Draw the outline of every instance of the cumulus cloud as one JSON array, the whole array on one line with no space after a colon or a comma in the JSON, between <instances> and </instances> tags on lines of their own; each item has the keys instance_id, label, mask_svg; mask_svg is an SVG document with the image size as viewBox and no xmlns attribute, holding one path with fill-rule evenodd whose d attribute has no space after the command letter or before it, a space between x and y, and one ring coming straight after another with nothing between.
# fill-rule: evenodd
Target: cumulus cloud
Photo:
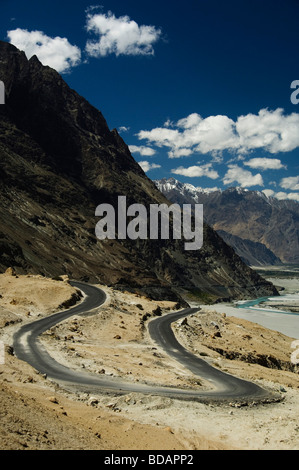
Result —
<instances>
[{"instance_id":1,"label":"cumulus cloud","mask_svg":"<svg viewBox=\"0 0 299 470\"><path fill-rule=\"evenodd\" d=\"M249 150L263 148L273 154L280 152L286 152L291 151L299 146L299 114L293 113L289 115L284 115L284 110L280 108L273 111L267 109L263 109L259 111L258 115L248 114L249 115L239 117L236 123L236 130L240 138L240 145Z\"/></svg>"},{"instance_id":2,"label":"cumulus cloud","mask_svg":"<svg viewBox=\"0 0 299 470\"><path fill-rule=\"evenodd\" d=\"M153 26L142 25L140 26L128 16L122 16L118 18L110 11L106 14L100 13L93 14L90 12L87 13L87 19L86 28L88 32L93 33L97 36L95 40L88 40L86 46L86 52L93 57L104 57L110 54L121 55L154 55L154 50L153 45L161 38L161 30L157 29Z\"/></svg>"},{"instance_id":3,"label":"cumulus cloud","mask_svg":"<svg viewBox=\"0 0 299 470\"><path fill-rule=\"evenodd\" d=\"M143 156L152 156L156 154L156 151L150 147L130 145L129 148L131 153L137 153Z\"/></svg>"},{"instance_id":4,"label":"cumulus cloud","mask_svg":"<svg viewBox=\"0 0 299 470\"><path fill-rule=\"evenodd\" d=\"M240 154L241 155L237 155L231 158L227 161L227 163L231 163L243 161L245 160L245 157L244 156Z\"/></svg>"},{"instance_id":5,"label":"cumulus cloud","mask_svg":"<svg viewBox=\"0 0 299 470\"><path fill-rule=\"evenodd\" d=\"M205 176L212 179L216 179L220 176L219 175L216 171L212 169L211 164L201 165L203 166L196 165L185 168L181 166L175 169L172 169L171 172L175 174L184 176L189 177L201 177Z\"/></svg>"},{"instance_id":6,"label":"cumulus cloud","mask_svg":"<svg viewBox=\"0 0 299 470\"><path fill-rule=\"evenodd\" d=\"M165 147L169 149L169 157L188 156L194 153L210 153L218 155L225 150L245 155L254 150L259 149L265 150L272 154L291 151L299 146L299 114L293 113L289 115L285 115L283 110L279 108L273 111L264 108L256 115L250 114L238 117L236 122L224 115L210 116L204 119L198 113L193 113L171 125L169 120L161 127L154 128L150 130L141 130L137 135L139 139L160 147Z\"/></svg>"},{"instance_id":7,"label":"cumulus cloud","mask_svg":"<svg viewBox=\"0 0 299 470\"><path fill-rule=\"evenodd\" d=\"M147 172L154 169L161 168L161 165L153 163L151 163L147 161L141 161L137 163L140 165L144 172Z\"/></svg>"},{"instance_id":8,"label":"cumulus cloud","mask_svg":"<svg viewBox=\"0 0 299 470\"><path fill-rule=\"evenodd\" d=\"M299 176L294 176L296 177L286 177L281 180L280 185L282 188L287 189L293 190L295 191L299 190Z\"/></svg>"},{"instance_id":9,"label":"cumulus cloud","mask_svg":"<svg viewBox=\"0 0 299 470\"><path fill-rule=\"evenodd\" d=\"M294 193L288 193L280 191L281 192L276 192L270 189L265 189L261 191L268 197L274 197L280 200L291 200L299 202L299 194L298 192Z\"/></svg>"},{"instance_id":10,"label":"cumulus cloud","mask_svg":"<svg viewBox=\"0 0 299 470\"><path fill-rule=\"evenodd\" d=\"M217 187L204 187L206 188L197 187L196 189L200 191L204 191L206 193L210 193L214 192L219 191L219 188Z\"/></svg>"},{"instance_id":11,"label":"cumulus cloud","mask_svg":"<svg viewBox=\"0 0 299 470\"><path fill-rule=\"evenodd\" d=\"M140 140L146 140L150 142L159 147L163 147L163 146L172 148L172 149L185 147L181 144L184 136L180 134L178 130L160 127L153 129L150 131L141 130L137 135Z\"/></svg>"},{"instance_id":12,"label":"cumulus cloud","mask_svg":"<svg viewBox=\"0 0 299 470\"><path fill-rule=\"evenodd\" d=\"M9 41L19 49L25 52L28 59L35 55L36 55L43 65L47 65L53 68L57 71L61 73L69 72L71 68L80 64L81 60L81 49L69 43L68 39L57 36L53 38L48 36L42 31L30 31L18 28L14 30L8 31L7 34Z\"/></svg>"},{"instance_id":13,"label":"cumulus cloud","mask_svg":"<svg viewBox=\"0 0 299 470\"><path fill-rule=\"evenodd\" d=\"M298 201L299 203L299 193L290 193L282 192L278 192L274 194L277 199L284 200L291 200Z\"/></svg>"},{"instance_id":14,"label":"cumulus cloud","mask_svg":"<svg viewBox=\"0 0 299 470\"><path fill-rule=\"evenodd\" d=\"M203 119L197 114L193 114L177 122L177 128L170 129L169 127L159 128L155 128L150 131L140 131L137 135L140 140L145 139L159 147L170 147L169 157L172 158L183 156L188 156L195 152L204 153L219 151L229 148L237 148L237 142L234 134L233 121L225 116L213 116Z\"/></svg>"},{"instance_id":15,"label":"cumulus cloud","mask_svg":"<svg viewBox=\"0 0 299 470\"><path fill-rule=\"evenodd\" d=\"M253 158L243 164L254 169L260 169L264 170L271 169L285 169L286 167L287 166L283 165L279 159L265 158Z\"/></svg>"},{"instance_id":16,"label":"cumulus cloud","mask_svg":"<svg viewBox=\"0 0 299 470\"><path fill-rule=\"evenodd\" d=\"M188 156L193 154L192 150L187 148L178 148L180 149L175 149L171 151L168 154L170 159L171 158L178 158Z\"/></svg>"},{"instance_id":17,"label":"cumulus cloud","mask_svg":"<svg viewBox=\"0 0 299 470\"><path fill-rule=\"evenodd\" d=\"M124 126L120 126L118 130L120 131L118 132L128 132L130 129L130 127Z\"/></svg>"},{"instance_id":18,"label":"cumulus cloud","mask_svg":"<svg viewBox=\"0 0 299 470\"><path fill-rule=\"evenodd\" d=\"M275 196L275 192L273 190L269 189L265 189L261 191L268 197L273 197Z\"/></svg>"},{"instance_id":19,"label":"cumulus cloud","mask_svg":"<svg viewBox=\"0 0 299 470\"><path fill-rule=\"evenodd\" d=\"M227 167L229 168L223 179L223 183L226 185L237 183L242 187L260 186L263 186L263 179L260 173L254 175L248 170L242 168L237 165L232 164Z\"/></svg>"}]
</instances>

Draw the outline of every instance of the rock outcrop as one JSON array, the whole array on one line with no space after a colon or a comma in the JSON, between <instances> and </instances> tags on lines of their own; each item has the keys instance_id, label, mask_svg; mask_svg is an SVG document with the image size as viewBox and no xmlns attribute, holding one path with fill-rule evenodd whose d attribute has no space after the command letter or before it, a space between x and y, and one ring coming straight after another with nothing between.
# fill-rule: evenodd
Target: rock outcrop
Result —
<instances>
[{"instance_id":1,"label":"rock outcrop","mask_svg":"<svg viewBox=\"0 0 299 470\"><path fill-rule=\"evenodd\" d=\"M276 289L244 264L229 246L207 225L204 229L204 245L200 251L184 251L182 240L98 240L95 235L95 226L98 220L95 216L95 208L102 203L116 204L119 195L126 196L128 204L137 203L147 206L153 203L169 203L133 158L127 146L115 130L110 130L102 114L82 97L72 90L56 71L41 64L35 56L28 61L24 53L7 43L0 41L0 79L5 83L6 103L0 107L0 221L0 270L5 271L9 266L21 273L28 272L50 276L66 275L74 279L101 283L122 288L143 290L155 297L176 298L175 289L190 289L195 288L212 293L217 298L259 296L276 293Z\"/></svg>"},{"instance_id":2,"label":"rock outcrop","mask_svg":"<svg viewBox=\"0 0 299 470\"><path fill-rule=\"evenodd\" d=\"M174 178L155 181L157 186L170 201L181 203L200 203L204 205L204 214L206 222L212 227L229 243L245 262L252 266L288 264L299 264L299 203L291 200L280 200L274 197L268 197L263 192L234 187L223 190L207 191L201 188L196 188L189 184L181 183Z\"/></svg>"}]
</instances>

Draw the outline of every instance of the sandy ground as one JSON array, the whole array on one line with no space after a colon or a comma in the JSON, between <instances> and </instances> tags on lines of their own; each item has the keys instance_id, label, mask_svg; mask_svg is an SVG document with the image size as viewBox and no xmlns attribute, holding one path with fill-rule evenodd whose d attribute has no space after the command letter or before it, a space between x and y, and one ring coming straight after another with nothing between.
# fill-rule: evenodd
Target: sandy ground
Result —
<instances>
[{"instance_id":1,"label":"sandy ground","mask_svg":"<svg viewBox=\"0 0 299 470\"><path fill-rule=\"evenodd\" d=\"M291 361L291 345L293 338L251 322L214 311L211 306L188 318L187 322L174 324L173 329L178 338L187 348L223 370L254 381L279 393L283 399L277 403L248 406L206 404L132 393L124 396L92 395L67 391L43 377L28 365L14 357L10 348L14 331L22 324L61 309L65 305L81 300L76 291L66 281L57 281L35 276L15 276L10 272L0 275L0 340L5 343L5 363L0 366L0 415L0 449L11 449L172 450L272 449L299 450L299 372ZM168 314L176 308L173 302L154 302L142 297L100 286L106 290L108 299L105 305L87 317L77 316L64 321L44 334L42 340L46 348L56 359L74 369L87 369L95 373L119 376L131 381L164 384L201 389L207 385L164 354L149 338L146 324L157 315L157 307L162 308L162 314Z\"/></svg>"}]
</instances>

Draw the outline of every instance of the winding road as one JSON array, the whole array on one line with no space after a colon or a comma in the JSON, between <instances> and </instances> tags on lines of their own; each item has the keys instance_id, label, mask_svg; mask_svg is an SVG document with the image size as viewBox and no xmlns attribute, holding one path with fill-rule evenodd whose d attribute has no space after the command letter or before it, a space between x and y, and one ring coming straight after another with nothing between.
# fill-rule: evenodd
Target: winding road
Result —
<instances>
[{"instance_id":1,"label":"winding road","mask_svg":"<svg viewBox=\"0 0 299 470\"><path fill-rule=\"evenodd\" d=\"M153 341L168 354L197 376L208 381L211 385L211 389L207 390L185 389L125 381L120 378L108 376L99 376L83 371L74 371L57 362L45 349L39 340L41 334L58 323L76 314L83 315L100 306L106 301L106 295L104 291L94 286L79 282L71 281L72 285L84 292L84 300L78 305L62 312L57 313L22 326L15 334L13 340L13 346L15 354L18 358L28 363L45 376L69 389L94 393L98 392L105 393L123 394L134 392L146 394L159 395L188 400L207 401L216 401L261 402L273 401L279 399L274 394L252 383L223 372L211 366L205 361L186 350L176 339L171 327L172 323L197 311L197 308L187 308L180 311L155 318L148 323L148 331Z\"/></svg>"}]
</instances>

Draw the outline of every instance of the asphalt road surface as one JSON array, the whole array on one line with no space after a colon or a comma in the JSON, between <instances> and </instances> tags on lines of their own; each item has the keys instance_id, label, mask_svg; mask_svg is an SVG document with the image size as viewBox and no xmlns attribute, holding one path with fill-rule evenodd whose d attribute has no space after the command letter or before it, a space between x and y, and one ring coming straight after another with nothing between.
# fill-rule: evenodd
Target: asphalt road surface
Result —
<instances>
[{"instance_id":1,"label":"asphalt road surface","mask_svg":"<svg viewBox=\"0 0 299 470\"><path fill-rule=\"evenodd\" d=\"M85 294L83 302L76 306L64 311L49 316L22 326L14 335L13 345L15 355L20 359L28 363L45 376L71 390L78 390L93 393L105 393L124 394L132 392L147 394L168 396L174 398L202 401L233 401L246 402L273 401L278 397L253 383L246 381L225 373L213 367L202 359L192 354L182 347L173 334L171 327L171 323L198 310L189 308L154 319L148 323L149 334L154 342L167 353L198 377L207 380L211 385L211 389L203 391L199 388L185 389L163 386L154 386L143 383L138 383L120 378L102 375L98 376L87 371L76 371L64 366L51 357L39 340L39 336L48 329L65 319L74 315L83 315L100 306L105 302L106 296L105 292L94 286L74 281L70 283Z\"/></svg>"}]
</instances>

